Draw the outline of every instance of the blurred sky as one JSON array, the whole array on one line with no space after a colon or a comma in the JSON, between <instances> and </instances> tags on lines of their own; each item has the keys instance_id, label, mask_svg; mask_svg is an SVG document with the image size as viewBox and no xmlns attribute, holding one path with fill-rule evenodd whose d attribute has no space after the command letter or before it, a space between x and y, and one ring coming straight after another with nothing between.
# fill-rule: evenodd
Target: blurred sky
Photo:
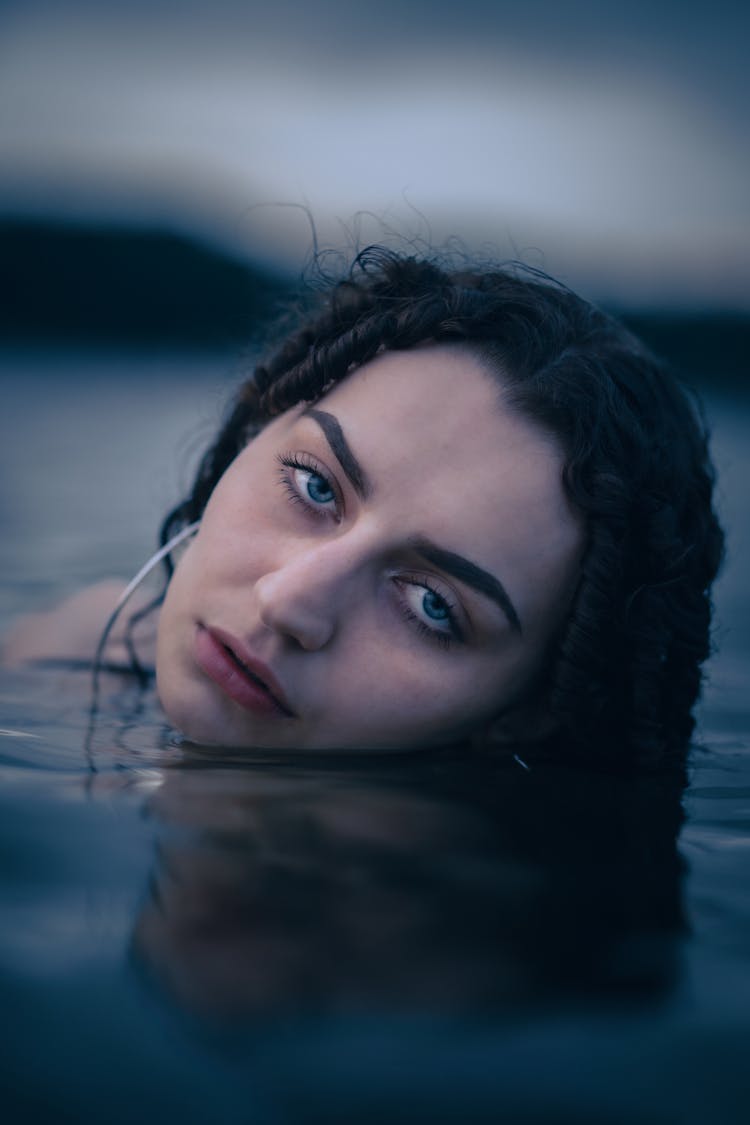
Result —
<instances>
[{"instance_id":1,"label":"blurred sky","mask_svg":"<svg viewBox=\"0 0 750 1125\"><path fill-rule=\"evenodd\" d=\"M675 0L630 0L627 6L590 0L455 0L380 0L379 4L336 0L195 0L109 0L0 0L0 212L162 222L218 240L242 254L300 264L311 242L305 213L269 203L307 204L323 243L343 241L341 223L366 210L402 231L442 239L454 233L474 248L489 240L501 255L518 255L598 297L631 304L750 309L750 156L746 126L750 4L727 0L698 4ZM381 236L381 223L362 219L361 242Z\"/></svg>"}]
</instances>

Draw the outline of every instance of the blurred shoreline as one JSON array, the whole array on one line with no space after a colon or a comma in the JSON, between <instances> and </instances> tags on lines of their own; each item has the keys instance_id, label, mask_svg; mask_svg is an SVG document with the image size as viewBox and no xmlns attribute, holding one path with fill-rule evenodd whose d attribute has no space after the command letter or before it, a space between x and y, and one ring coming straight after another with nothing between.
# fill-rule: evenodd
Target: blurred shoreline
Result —
<instances>
[{"instance_id":1,"label":"blurred shoreline","mask_svg":"<svg viewBox=\"0 0 750 1125\"><path fill-rule=\"evenodd\" d=\"M306 279L294 276L279 262L277 268L232 255L220 247L158 225L82 224L54 220L0 217L0 260L4 265L0 314L0 343L4 346L123 350L226 350L228 354L250 347L301 293ZM601 304L617 315L661 357L698 386L742 391L748 384L746 356L750 353L750 313L730 308L671 307L665 304L617 305L601 300Z\"/></svg>"}]
</instances>

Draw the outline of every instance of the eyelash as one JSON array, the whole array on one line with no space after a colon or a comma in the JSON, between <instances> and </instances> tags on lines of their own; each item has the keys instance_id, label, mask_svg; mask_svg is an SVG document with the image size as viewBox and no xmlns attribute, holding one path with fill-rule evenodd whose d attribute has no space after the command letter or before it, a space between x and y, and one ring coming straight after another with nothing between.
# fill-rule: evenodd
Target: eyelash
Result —
<instances>
[{"instance_id":1,"label":"eyelash","mask_svg":"<svg viewBox=\"0 0 750 1125\"><path fill-rule=\"evenodd\" d=\"M393 581L399 591L396 603L400 613L421 635L444 649L448 649L454 641L461 641L463 636L456 619L455 606L444 593L423 576L400 575ZM300 470L320 477L332 492L336 502L335 519L340 520L343 504L339 490L335 482L313 457L305 453L289 453L276 455L280 466L279 477L290 503L299 505L314 519L329 519L332 514L329 510L307 502L290 477L289 470ZM400 591L400 587L406 585L414 586L432 593L442 601L446 608L450 632L431 629L410 607Z\"/></svg>"},{"instance_id":2,"label":"eyelash","mask_svg":"<svg viewBox=\"0 0 750 1125\"><path fill-rule=\"evenodd\" d=\"M314 458L304 453L290 453L277 455L277 461L281 467L279 474L282 485L287 493L290 502L299 505L315 519L327 519L334 515L331 510L308 502L300 492L290 477L288 470L298 470L318 476L324 481L333 494L336 504L335 518L339 520L343 507L339 490L334 482L328 474Z\"/></svg>"},{"instance_id":3,"label":"eyelash","mask_svg":"<svg viewBox=\"0 0 750 1125\"><path fill-rule=\"evenodd\" d=\"M408 585L429 591L441 599L447 610L447 618L450 628L450 633L430 628L413 611L405 600L400 595L397 602L399 610L404 618L416 627L421 634L444 649L448 649L453 642L462 640L463 636L456 619L455 606L444 593L423 576L415 577L400 575L394 581L397 586Z\"/></svg>"}]
</instances>

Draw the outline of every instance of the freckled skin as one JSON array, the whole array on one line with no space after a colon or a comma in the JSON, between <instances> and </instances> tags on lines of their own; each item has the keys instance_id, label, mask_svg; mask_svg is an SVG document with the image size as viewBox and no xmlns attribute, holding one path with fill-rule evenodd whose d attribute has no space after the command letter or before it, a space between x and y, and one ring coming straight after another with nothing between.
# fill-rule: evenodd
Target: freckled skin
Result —
<instances>
[{"instance_id":1,"label":"freckled skin","mask_svg":"<svg viewBox=\"0 0 750 1125\"><path fill-rule=\"evenodd\" d=\"M157 655L158 690L165 710L175 725L194 741L255 748L413 748L445 743L498 716L525 696L568 609L578 575L583 539L582 525L567 503L561 486L562 454L552 436L503 405L502 387L467 350L435 344L405 352L386 352L335 387L317 406L334 415L372 487L366 499L357 495L317 423L297 407L271 422L228 468L208 503L199 532L179 563L160 616ZM197 665L193 648L199 624L229 631L275 674L296 716L256 716L232 701ZM523 624L520 637L495 603L415 555L413 541L420 536L483 567L502 582ZM445 645L446 605L458 630ZM303 459L302 471L278 463L291 454Z\"/></svg>"}]
</instances>

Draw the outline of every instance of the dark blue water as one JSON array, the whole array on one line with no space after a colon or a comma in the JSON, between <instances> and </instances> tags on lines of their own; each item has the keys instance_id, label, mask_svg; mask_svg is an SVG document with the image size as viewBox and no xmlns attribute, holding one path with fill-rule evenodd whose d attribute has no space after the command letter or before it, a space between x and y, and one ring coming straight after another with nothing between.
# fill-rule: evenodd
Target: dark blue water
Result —
<instances>
[{"instance_id":1,"label":"dark blue water","mask_svg":"<svg viewBox=\"0 0 750 1125\"><path fill-rule=\"evenodd\" d=\"M748 697L750 602L745 580L750 520L744 494L750 403L708 395L732 553L717 595L717 644L686 792L665 781L624 782L579 772L421 758L399 760L240 762L187 751L164 725L152 697L131 684L106 683L98 722L89 727L87 678L65 668L3 673L0 682L0 1071L4 1120L89 1122L179 1119L186 1122L324 1122L441 1121L743 1123L750 1117L750 704ZM187 480L201 440L215 425L233 371L219 358L6 355L1 360L0 624L19 611L43 607L94 578L132 573L152 548L154 526Z\"/></svg>"}]
</instances>

